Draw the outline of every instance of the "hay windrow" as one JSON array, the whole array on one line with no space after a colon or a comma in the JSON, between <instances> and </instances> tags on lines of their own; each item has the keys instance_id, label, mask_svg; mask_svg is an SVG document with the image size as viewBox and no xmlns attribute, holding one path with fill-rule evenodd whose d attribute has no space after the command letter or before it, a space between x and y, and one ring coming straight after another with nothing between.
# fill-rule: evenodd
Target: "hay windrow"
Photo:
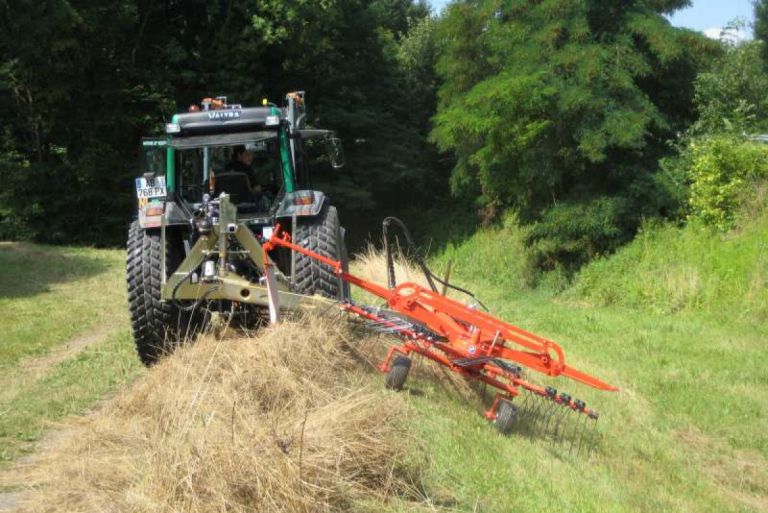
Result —
<instances>
[{"instance_id":1,"label":"hay windrow","mask_svg":"<svg viewBox=\"0 0 768 513\"><path fill-rule=\"evenodd\" d=\"M286 323L263 331L257 337L218 341L210 337L183 348L151 369L137 382L75 428L75 434L25 471L24 478L34 489L23 509L30 511L79 511L290 512L326 512L351 510L356 500L384 500L407 489L407 478L400 464L407 446L394 421L406 411L400 396L383 392L373 384L368 371L344 347L351 336L343 324L316 320Z\"/></svg>"}]
</instances>

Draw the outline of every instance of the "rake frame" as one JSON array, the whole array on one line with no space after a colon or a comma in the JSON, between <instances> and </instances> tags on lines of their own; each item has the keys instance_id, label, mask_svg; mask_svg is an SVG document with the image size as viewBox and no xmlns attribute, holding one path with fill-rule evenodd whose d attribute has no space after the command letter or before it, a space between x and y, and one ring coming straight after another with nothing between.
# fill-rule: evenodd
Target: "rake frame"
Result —
<instances>
[{"instance_id":1,"label":"rake frame","mask_svg":"<svg viewBox=\"0 0 768 513\"><path fill-rule=\"evenodd\" d=\"M380 330L394 333L404 340L402 344L390 348L385 359L378 367L381 372L388 372L396 352L405 356L417 353L469 379L480 381L498 390L490 408L484 413L487 419L495 421L500 400L518 397L521 388L572 411L597 419L598 413L583 402L557 390L532 383L521 377L522 369L526 368L551 377L563 376L603 391L617 391L617 388L566 364L564 351L557 343L495 318L490 315L414 283L403 283L393 288L386 288L353 275L343 269L341 261L330 259L293 243L289 234L283 231L278 223L269 240L262 245L267 263L266 253L278 247L284 247L308 256L329 266L341 279L385 300L388 310L360 306L350 300L337 304L342 310L367 320Z\"/></svg>"}]
</instances>

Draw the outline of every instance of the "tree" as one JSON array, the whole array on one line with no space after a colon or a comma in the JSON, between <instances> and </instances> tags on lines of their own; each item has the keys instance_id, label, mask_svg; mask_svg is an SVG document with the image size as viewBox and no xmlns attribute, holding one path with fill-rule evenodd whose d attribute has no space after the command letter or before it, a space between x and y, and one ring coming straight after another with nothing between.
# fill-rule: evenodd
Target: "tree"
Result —
<instances>
[{"instance_id":1,"label":"tree","mask_svg":"<svg viewBox=\"0 0 768 513\"><path fill-rule=\"evenodd\" d=\"M136 212L130 180L134 177L138 142L142 135L159 135L169 116L208 95L225 95L242 104L256 104L265 96L278 103L288 90L306 89L314 123L337 129L348 147L348 168L342 173L318 177L328 182L336 202L361 212L402 199L401 183L408 180L421 187L431 169L423 132L429 115L422 106L412 111L407 70L401 65L399 44L429 11L425 3L408 0L191 0L183 2L154 0L106 0L102 2L24 1L0 3L0 109L5 123L0 136L0 174L4 186L0 191L0 238L31 237L43 241L111 245L123 243L128 220Z\"/></svg>"},{"instance_id":2,"label":"tree","mask_svg":"<svg viewBox=\"0 0 768 513\"><path fill-rule=\"evenodd\" d=\"M541 239L561 240L556 245L548 244L541 261L576 265L591 256L611 249L632 235L642 216L658 215L665 207L665 198L654 177L659 157L669 151L666 141L693 122L693 80L705 59L717 51L717 45L694 32L672 27L662 15L688 4L684 1L510 0L464 0L451 4L441 25L441 37L445 48L437 67L444 82L440 89L438 110L431 137L443 151L451 152L457 160L450 180L455 193L475 195L488 216L509 206L519 210L523 221L550 223L532 231L532 244ZM559 231L563 215L571 220L572 233Z\"/></svg>"},{"instance_id":3,"label":"tree","mask_svg":"<svg viewBox=\"0 0 768 513\"><path fill-rule=\"evenodd\" d=\"M766 43L758 40L734 44L723 42L721 53L706 70L700 73L694 83L695 92L694 100L698 118L679 140L678 154L662 162L666 171L688 185L686 206L690 217L721 230L732 228L744 203L748 204L768 177L768 150L764 143L753 140L754 135L764 133L768 126L768 102L765 93L768 88L768 73L762 52Z\"/></svg>"}]
</instances>

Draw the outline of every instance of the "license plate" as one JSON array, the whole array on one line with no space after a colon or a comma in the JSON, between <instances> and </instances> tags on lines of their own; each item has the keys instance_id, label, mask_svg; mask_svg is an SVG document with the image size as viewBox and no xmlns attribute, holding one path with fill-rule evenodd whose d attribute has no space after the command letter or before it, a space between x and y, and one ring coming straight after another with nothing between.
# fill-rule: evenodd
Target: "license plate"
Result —
<instances>
[{"instance_id":1,"label":"license plate","mask_svg":"<svg viewBox=\"0 0 768 513\"><path fill-rule=\"evenodd\" d=\"M155 198L166 197L167 193L165 177L160 176L153 179L148 179L143 177L139 178L136 178L136 186L137 196L139 199L146 198Z\"/></svg>"}]
</instances>

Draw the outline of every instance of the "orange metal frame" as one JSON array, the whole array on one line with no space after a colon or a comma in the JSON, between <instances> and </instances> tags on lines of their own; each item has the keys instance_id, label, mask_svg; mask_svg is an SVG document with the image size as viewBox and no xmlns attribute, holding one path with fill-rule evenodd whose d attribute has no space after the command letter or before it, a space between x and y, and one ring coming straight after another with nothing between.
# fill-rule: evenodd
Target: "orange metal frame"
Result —
<instances>
[{"instance_id":1,"label":"orange metal frame","mask_svg":"<svg viewBox=\"0 0 768 513\"><path fill-rule=\"evenodd\" d=\"M282 230L277 224L269 240L262 245L267 263L266 253L278 247L283 247L299 252L327 265L343 280L359 287L385 300L390 310L405 318L413 328L403 327L374 310L348 302L338 304L341 309L385 327L390 323L393 329L405 341L402 345L392 347L378 369L388 373L394 353L406 355L417 353L470 379L475 379L500 390L491 407L486 413L486 418L495 419L498 403L501 398L518 396L521 388L596 419L598 413L586 407L585 403L548 387L542 387L522 379L519 365L551 377L564 376L600 390L614 391L618 389L596 378L566 365L563 349L554 342L524 330L464 304L413 283L403 283L391 289L366 281L343 270L341 262L325 257L291 242L290 235ZM504 364L510 361L517 365Z\"/></svg>"}]
</instances>

